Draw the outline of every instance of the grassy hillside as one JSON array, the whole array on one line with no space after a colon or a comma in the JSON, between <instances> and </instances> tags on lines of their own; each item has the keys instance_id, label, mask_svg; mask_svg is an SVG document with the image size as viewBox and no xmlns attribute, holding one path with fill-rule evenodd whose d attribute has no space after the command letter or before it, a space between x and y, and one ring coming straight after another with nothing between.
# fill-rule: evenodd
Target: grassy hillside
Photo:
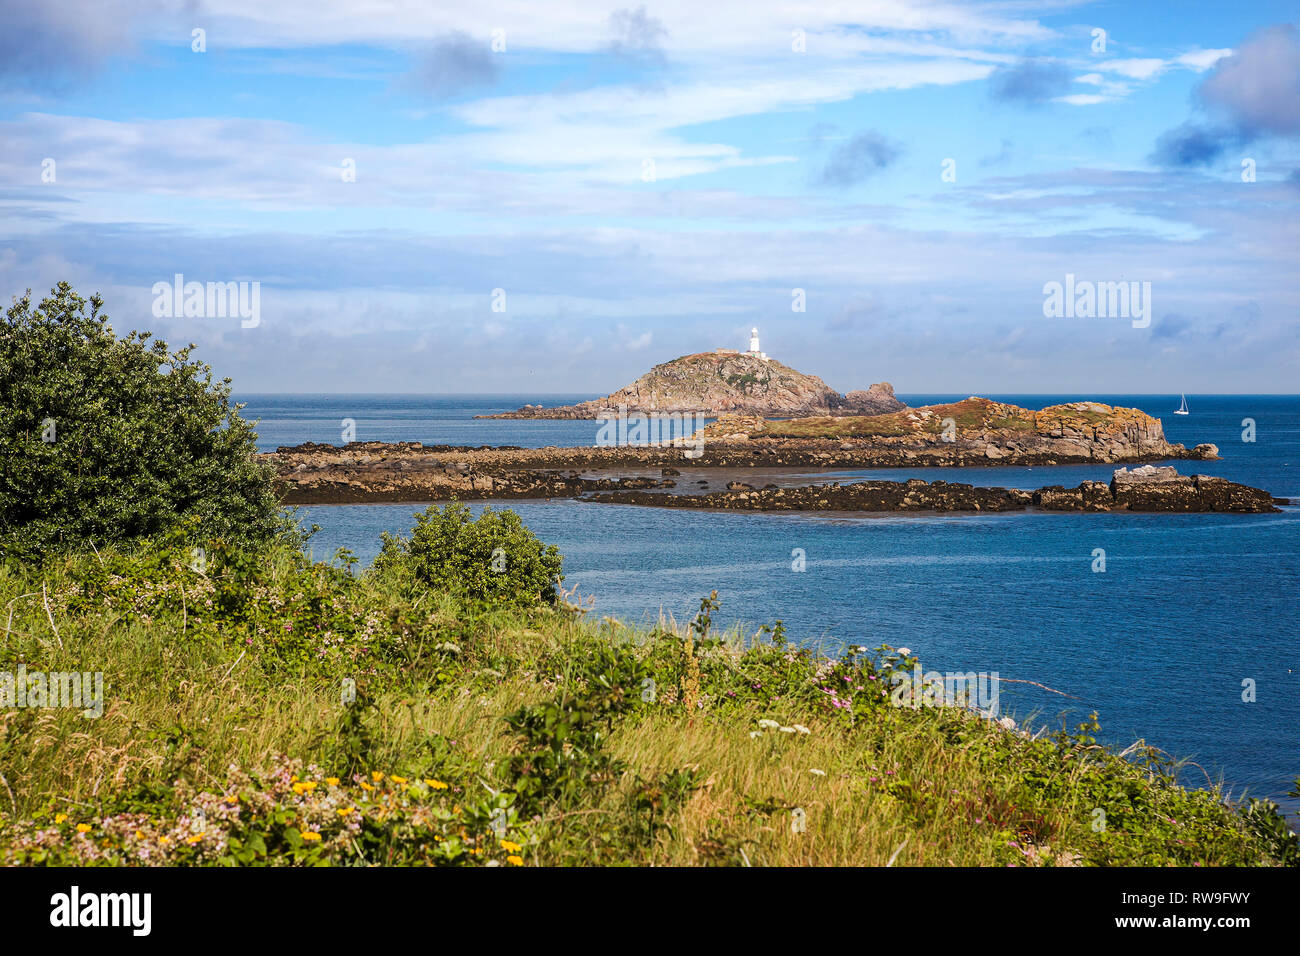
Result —
<instances>
[{"instance_id":1,"label":"grassy hillside","mask_svg":"<svg viewBox=\"0 0 1300 956\"><path fill-rule=\"evenodd\" d=\"M1157 753L1137 748L1123 759L1095 745L1092 726L1033 739L962 709L893 707L883 689L890 670L914 661L888 648L827 660L786 644L779 625L748 641L711 630L709 598L689 627L635 631L609 619L597 621L566 604L533 606L430 589L391 568L354 576L345 560L315 565L286 547L256 555L217 546L198 562L186 546L161 542L149 548L0 566L3 671L103 671L104 715L93 720L72 709L0 709L0 859L7 863L661 864L820 865L1271 864L1296 859L1296 841L1268 806L1230 809L1213 793L1174 786Z\"/></svg>"}]
</instances>

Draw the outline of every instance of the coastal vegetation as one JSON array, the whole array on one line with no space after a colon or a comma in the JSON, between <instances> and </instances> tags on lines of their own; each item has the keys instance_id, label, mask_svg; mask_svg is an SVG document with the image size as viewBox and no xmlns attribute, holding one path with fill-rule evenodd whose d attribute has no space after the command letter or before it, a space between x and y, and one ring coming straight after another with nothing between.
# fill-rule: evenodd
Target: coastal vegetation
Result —
<instances>
[{"instance_id":1,"label":"coastal vegetation","mask_svg":"<svg viewBox=\"0 0 1300 956\"><path fill-rule=\"evenodd\" d=\"M960 706L896 707L890 678L920 664L891 634L829 653L791 643L780 620L752 634L715 628L718 594L703 595L695 618L641 629L595 615L562 585L562 559L507 510L473 514L460 503L427 509L408 536L387 537L375 565L362 571L347 551L314 561L274 501L269 472L254 462L251 430L203 365L134 333L122 340L65 285L34 310L26 298L10 310L0 353L0 440L42 497L5 473L0 586L0 864L209 865L1296 865L1300 844L1271 802L1229 802L1215 785L1185 788L1178 763L1140 742L1120 754L1098 744L1096 716L1074 727L1032 729ZM55 694L56 675L101 673L103 696L96 707ZM65 422L52 443L39 439L42 418Z\"/></svg>"},{"instance_id":2,"label":"coastal vegetation","mask_svg":"<svg viewBox=\"0 0 1300 956\"><path fill-rule=\"evenodd\" d=\"M0 553L38 555L69 546L96 546L142 539L185 526L205 536L256 545L288 529L269 479L273 470L255 459L255 432L230 403L230 379L214 382L211 369L193 357L194 345L174 350L145 332L116 337L98 295L86 300L62 282L36 305L29 291L11 305L0 322Z\"/></svg>"},{"instance_id":3,"label":"coastal vegetation","mask_svg":"<svg viewBox=\"0 0 1300 956\"><path fill-rule=\"evenodd\" d=\"M1167 757L1140 744L1120 756L1096 744L1097 722L1033 735L959 707L897 707L887 692L890 674L917 663L906 649L852 647L833 657L788 643L779 621L755 636L714 630L717 597L705 598L690 624L634 630L555 598L524 602L419 588L389 567L355 574L347 554L315 563L282 542L260 552L215 546L199 571L181 535L147 544L0 565L0 604L6 618L2 671L104 671L106 708L97 720L71 708L6 708L0 712L0 857L7 864L389 864L1076 865L1100 864L1263 865L1295 863L1300 852L1283 819L1264 801L1230 807L1216 788L1182 788Z\"/></svg>"}]
</instances>

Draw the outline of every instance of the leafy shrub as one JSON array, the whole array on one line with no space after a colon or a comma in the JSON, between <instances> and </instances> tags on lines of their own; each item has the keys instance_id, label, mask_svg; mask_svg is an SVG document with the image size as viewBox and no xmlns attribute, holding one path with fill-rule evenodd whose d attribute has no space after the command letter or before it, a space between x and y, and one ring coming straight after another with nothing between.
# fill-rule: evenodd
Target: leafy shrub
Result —
<instances>
[{"instance_id":1,"label":"leafy shrub","mask_svg":"<svg viewBox=\"0 0 1300 956\"><path fill-rule=\"evenodd\" d=\"M416 516L417 523L409 539L384 533L382 549L373 566L379 576L394 575L430 589L453 593L470 600L500 602L517 607L556 603L563 561L556 547L542 544L512 510L495 511L486 506L476 520L467 505L453 501L442 508L435 506Z\"/></svg>"},{"instance_id":2,"label":"leafy shrub","mask_svg":"<svg viewBox=\"0 0 1300 956\"><path fill-rule=\"evenodd\" d=\"M13 303L0 323L0 552L30 556L89 541L99 546L158 534L191 517L207 539L223 537L241 543L261 543L287 527L271 485L272 469L255 461L255 433L230 402L229 378L214 384L209 366L191 357L193 344L174 352L146 332L116 338L98 296L83 298L62 282L34 308L29 291Z\"/></svg>"}]
</instances>

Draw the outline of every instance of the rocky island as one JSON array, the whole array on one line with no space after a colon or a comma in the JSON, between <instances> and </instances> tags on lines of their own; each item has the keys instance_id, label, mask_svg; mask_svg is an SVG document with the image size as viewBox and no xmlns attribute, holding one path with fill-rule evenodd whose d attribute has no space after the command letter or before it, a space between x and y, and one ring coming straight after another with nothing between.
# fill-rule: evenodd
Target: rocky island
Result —
<instances>
[{"instance_id":1,"label":"rocky island","mask_svg":"<svg viewBox=\"0 0 1300 956\"><path fill-rule=\"evenodd\" d=\"M793 369L761 353L755 328L748 353L724 348L683 356L656 366L631 384L603 398L568 406L525 405L517 411L477 417L505 419L597 419L604 415L630 412L689 413L712 417L729 414L769 417L876 415L905 408L887 381L841 395L820 378Z\"/></svg>"}]
</instances>

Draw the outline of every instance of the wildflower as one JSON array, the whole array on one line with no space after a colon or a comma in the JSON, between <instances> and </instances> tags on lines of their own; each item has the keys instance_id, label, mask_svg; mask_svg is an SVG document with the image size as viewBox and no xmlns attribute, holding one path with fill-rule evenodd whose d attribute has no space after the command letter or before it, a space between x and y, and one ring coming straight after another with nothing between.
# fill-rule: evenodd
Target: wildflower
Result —
<instances>
[{"instance_id":1,"label":"wildflower","mask_svg":"<svg viewBox=\"0 0 1300 956\"><path fill-rule=\"evenodd\" d=\"M238 794L231 794L225 798L227 803L232 805L238 802L239 798Z\"/></svg>"},{"instance_id":2,"label":"wildflower","mask_svg":"<svg viewBox=\"0 0 1300 956\"><path fill-rule=\"evenodd\" d=\"M902 648L898 648L898 653L902 656L906 656L911 654L911 649L904 647L900 647Z\"/></svg>"},{"instance_id":3,"label":"wildflower","mask_svg":"<svg viewBox=\"0 0 1300 956\"><path fill-rule=\"evenodd\" d=\"M340 783L339 778L335 777L326 777L326 783L330 786L336 786Z\"/></svg>"},{"instance_id":4,"label":"wildflower","mask_svg":"<svg viewBox=\"0 0 1300 956\"><path fill-rule=\"evenodd\" d=\"M775 729L780 726L777 721L769 719L761 719L758 723L759 729Z\"/></svg>"},{"instance_id":5,"label":"wildflower","mask_svg":"<svg viewBox=\"0 0 1300 956\"><path fill-rule=\"evenodd\" d=\"M752 731L749 735L751 739L757 739L762 737L762 731Z\"/></svg>"},{"instance_id":6,"label":"wildflower","mask_svg":"<svg viewBox=\"0 0 1300 956\"><path fill-rule=\"evenodd\" d=\"M377 782L381 781L384 777L383 773L378 771L374 771L371 776L374 781Z\"/></svg>"},{"instance_id":7,"label":"wildflower","mask_svg":"<svg viewBox=\"0 0 1300 956\"><path fill-rule=\"evenodd\" d=\"M820 769L810 768L809 772L815 775L822 776L826 776L826 772Z\"/></svg>"},{"instance_id":8,"label":"wildflower","mask_svg":"<svg viewBox=\"0 0 1300 956\"><path fill-rule=\"evenodd\" d=\"M778 729L783 733L795 733L795 728L788 726L782 726Z\"/></svg>"},{"instance_id":9,"label":"wildflower","mask_svg":"<svg viewBox=\"0 0 1300 956\"><path fill-rule=\"evenodd\" d=\"M449 785L447 783L434 779L429 779L425 778L424 783L433 789L436 790L448 789Z\"/></svg>"},{"instance_id":10,"label":"wildflower","mask_svg":"<svg viewBox=\"0 0 1300 956\"><path fill-rule=\"evenodd\" d=\"M395 783L401 785L407 783L407 778L395 775L390 776L390 780Z\"/></svg>"},{"instance_id":11,"label":"wildflower","mask_svg":"<svg viewBox=\"0 0 1300 956\"><path fill-rule=\"evenodd\" d=\"M367 783L363 781L360 785L363 790L368 791L373 791L374 787Z\"/></svg>"},{"instance_id":12,"label":"wildflower","mask_svg":"<svg viewBox=\"0 0 1300 956\"><path fill-rule=\"evenodd\" d=\"M355 808L353 807L348 807L346 808L341 808L337 809L337 813L341 816L346 816L354 812Z\"/></svg>"},{"instance_id":13,"label":"wildflower","mask_svg":"<svg viewBox=\"0 0 1300 956\"><path fill-rule=\"evenodd\" d=\"M170 842L170 838L165 835L159 837L159 842L162 844L166 844Z\"/></svg>"},{"instance_id":14,"label":"wildflower","mask_svg":"<svg viewBox=\"0 0 1300 956\"><path fill-rule=\"evenodd\" d=\"M195 844L203 839L203 833L199 833L191 836L187 838L186 842L190 844Z\"/></svg>"},{"instance_id":15,"label":"wildflower","mask_svg":"<svg viewBox=\"0 0 1300 956\"><path fill-rule=\"evenodd\" d=\"M321 840L321 834L314 831L306 831L301 833L302 839L312 842L319 841Z\"/></svg>"},{"instance_id":16,"label":"wildflower","mask_svg":"<svg viewBox=\"0 0 1300 956\"><path fill-rule=\"evenodd\" d=\"M84 823L80 823L75 826L78 833L85 833L90 832L92 828L91 825Z\"/></svg>"},{"instance_id":17,"label":"wildflower","mask_svg":"<svg viewBox=\"0 0 1300 956\"><path fill-rule=\"evenodd\" d=\"M67 813L59 813L55 815L54 821L56 824L60 824L67 820Z\"/></svg>"},{"instance_id":18,"label":"wildflower","mask_svg":"<svg viewBox=\"0 0 1300 956\"><path fill-rule=\"evenodd\" d=\"M803 725L799 724L793 725L794 730L801 734L807 735L811 733L810 729Z\"/></svg>"},{"instance_id":19,"label":"wildflower","mask_svg":"<svg viewBox=\"0 0 1300 956\"><path fill-rule=\"evenodd\" d=\"M515 855L507 856L507 862L515 866L522 866L524 862L520 856Z\"/></svg>"},{"instance_id":20,"label":"wildflower","mask_svg":"<svg viewBox=\"0 0 1300 956\"><path fill-rule=\"evenodd\" d=\"M522 848L519 844L506 840L500 841L500 847L510 853L518 853Z\"/></svg>"}]
</instances>

